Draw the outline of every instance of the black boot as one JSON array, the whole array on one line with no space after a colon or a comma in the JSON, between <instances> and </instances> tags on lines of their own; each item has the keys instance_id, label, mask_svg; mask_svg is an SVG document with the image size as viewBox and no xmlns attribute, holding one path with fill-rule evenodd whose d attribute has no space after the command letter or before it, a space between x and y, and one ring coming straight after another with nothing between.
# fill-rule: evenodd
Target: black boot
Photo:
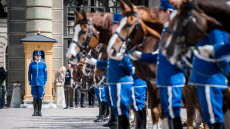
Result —
<instances>
[{"instance_id":1,"label":"black boot","mask_svg":"<svg viewBox=\"0 0 230 129\"><path fill-rule=\"evenodd\" d=\"M224 124L223 122L217 122L211 125L211 129L225 129Z\"/></svg>"},{"instance_id":2,"label":"black boot","mask_svg":"<svg viewBox=\"0 0 230 129\"><path fill-rule=\"evenodd\" d=\"M106 116L107 109L107 105L105 101L103 101L102 104L102 114L103 122L105 120Z\"/></svg>"},{"instance_id":3,"label":"black boot","mask_svg":"<svg viewBox=\"0 0 230 129\"><path fill-rule=\"evenodd\" d=\"M104 121L107 120L108 120L108 114L109 116L108 111L108 106L106 100L104 103L104 110L105 108L104 115Z\"/></svg>"},{"instance_id":4,"label":"black boot","mask_svg":"<svg viewBox=\"0 0 230 129\"><path fill-rule=\"evenodd\" d=\"M109 113L110 113L108 104L106 102L106 116L104 117L109 117Z\"/></svg>"},{"instance_id":5,"label":"black boot","mask_svg":"<svg viewBox=\"0 0 230 129\"><path fill-rule=\"evenodd\" d=\"M99 106L99 115L97 119L93 121L96 122L103 122L103 103L101 102Z\"/></svg>"},{"instance_id":6,"label":"black boot","mask_svg":"<svg viewBox=\"0 0 230 129\"><path fill-rule=\"evenodd\" d=\"M169 129L182 129L182 125L181 118L180 117L176 117L170 120L168 120L169 124Z\"/></svg>"},{"instance_id":7,"label":"black boot","mask_svg":"<svg viewBox=\"0 0 230 129\"><path fill-rule=\"evenodd\" d=\"M42 99L38 99L38 116L42 116L41 112L42 104Z\"/></svg>"},{"instance_id":8,"label":"black boot","mask_svg":"<svg viewBox=\"0 0 230 129\"><path fill-rule=\"evenodd\" d=\"M38 100L37 99L33 99L33 104L34 112L32 116L38 116Z\"/></svg>"},{"instance_id":9,"label":"black boot","mask_svg":"<svg viewBox=\"0 0 230 129\"><path fill-rule=\"evenodd\" d=\"M109 107L109 119L108 123L107 123L102 126L107 127L115 126L117 123L117 119L114 114L112 110L112 107Z\"/></svg>"},{"instance_id":10,"label":"black boot","mask_svg":"<svg viewBox=\"0 0 230 129\"><path fill-rule=\"evenodd\" d=\"M146 129L146 110L144 106L142 110L137 110L139 111L134 112L136 124L135 125L135 129Z\"/></svg>"},{"instance_id":11,"label":"black boot","mask_svg":"<svg viewBox=\"0 0 230 129\"><path fill-rule=\"evenodd\" d=\"M118 129L130 129L130 127L129 118L125 115L120 115L122 116L118 116Z\"/></svg>"}]
</instances>

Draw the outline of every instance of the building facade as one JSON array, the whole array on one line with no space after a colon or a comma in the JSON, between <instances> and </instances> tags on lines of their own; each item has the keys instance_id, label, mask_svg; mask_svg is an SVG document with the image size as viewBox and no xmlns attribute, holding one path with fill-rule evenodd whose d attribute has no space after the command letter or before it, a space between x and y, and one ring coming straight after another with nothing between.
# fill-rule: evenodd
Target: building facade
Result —
<instances>
[{"instance_id":1,"label":"building facade","mask_svg":"<svg viewBox=\"0 0 230 129\"><path fill-rule=\"evenodd\" d=\"M80 10L84 9L88 12L103 12L120 13L119 0L7 0L7 12L7 19L5 18L4 20L0 19L0 65L2 64L6 68L8 72L7 85L7 97L9 101L12 94L13 82L20 81L22 88L22 97L24 96L25 74L25 62L24 47L22 43L20 43L20 39L30 36L37 34L37 28L40 26L41 34L57 40L58 44L57 42L54 46L53 61L53 70L51 74L54 76L55 71L57 71L61 66L66 65L68 62L65 57L65 54L68 48L68 46L73 36L74 13L74 9ZM158 4L158 0L131 0L137 5L145 5L151 7ZM8 52L6 55L6 51Z\"/></svg>"}]
</instances>

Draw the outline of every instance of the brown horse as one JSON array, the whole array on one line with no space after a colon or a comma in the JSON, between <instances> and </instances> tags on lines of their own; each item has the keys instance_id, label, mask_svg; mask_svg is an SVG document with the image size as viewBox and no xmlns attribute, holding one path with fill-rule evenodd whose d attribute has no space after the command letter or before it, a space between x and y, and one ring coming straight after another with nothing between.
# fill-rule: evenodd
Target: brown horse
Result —
<instances>
[{"instance_id":1,"label":"brown horse","mask_svg":"<svg viewBox=\"0 0 230 129\"><path fill-rule=\"evenodd\" d=\"M162 42L161 47L163 54L167 56L172 64L175 64L179 63L182 57L188 50L189 46L193 46L199 41L203 39L207 35L210 30L215 29L220 29L225 31L230 32L230 28L228 24L230 20L230 8L226 3L225 5L225 0L220 1L214 0L210 1L204 0L198 0L193 3L189 1L183 1L180 3L173 4L177 6L178 10L175 14L171 19L169 24L169 28L162 38ZM223 108L225 113L229 108L229 87L224 94L224 104ZM188 94L188 92L192 92L194 95L196 94L195 87L188 86L183 89L183 94ZM193 96L192 101L197 104L197 96ZM193 114L191 107L187 113ZM192 119L191 116L187 119ZM191 99L187 98L189 102ZM187 123L190 124L192 123Z\"/></svg>"},{"instance_id":2,"label":"brown horse","mask_svg":"<svg viewBox=\"0 0 230 129\"><path fill-rule=\"evenodd\" d=\"M178 7L177 12L174 13L174 17L172 17L170 21L169 26L162 39L161 48L163 52L163 54L167 56L172 64L174 64L179 60L180 60L182 55L186 53L188 49L187 48L192 45L205 38L210 30L216 29L220 29L225 31L230 32L230 28L229 24L230 20L230 6L226 4L226 0L195 0L191 1L189 0L185 0L179 3L176 3L171 0L174 5Z\"/></svg>"},{"instance_id":3,"label":"brown horse","mask_svg":"<svg viewBox=\"0 0 230 129\"><path fill-rule=\"evenodd\" d=\"M131 44L131 46L134 46L141 43L143 40L143 35L151 35L155 36L157 40L160 38L160 35L163 28L163 22L159 20L158 12L158 8L148 8L144 6L134 6L133 4L129 4L129 5L120 0L121 3L122 13L124 17L120 22L119 26L116 31L111 38L107 49L108 54L110 58L118 60L122 59L125 54L125 51L128 44ZM153 27L154 29L150 28ZM116 45L113 44L117 43L116 44ZM127 48L130 49L132 48Z\"/></svg>"},{"instance_id":4,"label":"brown horse","mask_svg":"<svg viewBox=\"0 0 230 129\"><path fill-rule=\"evenodd\" d=\"M100 37L93 39L92 38L88 44L88 46L92 48L97 44L100 42L104 44L107 44L108 42L108 40L98 41L101 39L105 39L105 36L109 36L113 35L109 32L112 32L113 27L106 26L109 28L103 30L107 30L107 31L106 35L104 34L100 34L103 33L99 31L100 30L98 29L103 27L98 27L107 19L100 17L94 17L92 23L94 28L97 29L100 35L97 35ZM82 23L81 27L80 27L81 29L77 28L75 29L75 33L76 31L76 29L79 29L78 31L79 35L77 34L74 35L78 37L78 39L74 39L74 40L78 40L78 42L82 43L84 46L84 43L85 41L88 33L90 29L90 25L84 24L80 21L90 21L89 14L85 15L83 11L82 15L75 11L76 16L78 20L76 21L75 26L78 26L78 23ZM70 47L67 53L71 58L69 58L70 60L73 56L75 59L75 57L79 52L83 50L82 48L77 45L74 45L77 43L73 43ZM153 31L148 28L147 28L143 31L148 32L150 32ZM146 21L147 25L149 21L151 24L151 19L147 19ZM157 118L154 119L159 119L159 117L161 116L157 115ZM153 12L158 10L156 9L155 9L151 11ZM97 37L95 32L95 34L91 36ZM102 16L99 14L95 14L93 15ZM151 101L152 105L154 104L154 101ZM157 110L158 114L162 112ZM157 36L159 39L160 34L156 33L159 35ZM149 91L153 91L156 92L156 89L155 91L150 89ZM81 33L82 29L83 31L86 33ZM158 103L159 110L161 109ZM97 23L94 23L94 21L97 21ZM152 95L152 93L148 93L151 95ZM112 15L110 14L105 14L108 15ZM153 98L157 98L155 97L150 97ZM163 27L163 25L160 26ZM85 38L81 38L84 37L86 37ZM160 30L163 28L159 29ZM76 52L71 52L74 51ZM153 120L155 121L157 120ZM92 17L92 14L91 15ZM105 29L105 26L104 27ZM154 31L153 32L154 34Z\"/></svg>"},{"instance_id":5,"label":"brown horse","mask_svg":"<svg viewBox=\"0 0 230 129\"><path fill-rule=\"evenodd\" d=\"M156 124L159 120L161 116L161 110L159 94L156 87L154 82L155 80L155 73L156 69L155 65L152 65L138 62L134 62L135 68L136 68L136 72L135 73L141 78L147 81L148 85L148 93L150 96L150 104L152 108L153 106L152 114L153 120L153 124ZM137 35L133 36L133 42L127 45L126 48L132 48L137 45L141 43L141 48L140 46L139 51L150 53L156 50L157 48L157 43L158 37L154 35L148 35L150 34L145 35L144 33L137 33ZM194 95L195 91L193 87L189 86L185 86L183 90L183 94L185 99L186 106L187 108L188 128L191 129L193 128L193 122L195 114L195 110L196 108L200 109L197 100L196 96ZM117 53L122 52L118 49L122 48L123 43L121 38L120 40L119 37L116 39L112 39L116 41L115 42L114 44L110 46L113 52L110 56L114 56L114 58L124 55L125 54L121 54L118 56L116 56L116 51ZM125 24L124 24L122 29L120 29L120 33L125 34L129 33L128 32L133 33L134 29L126 27L126 24L131 24L130 21ZM151 29L155 29L157 30L159 26L151 26L150 25ZM147 27L145 26L140 26L139 29L142 27ZM145 37L141 40L140 37ZM127 38L130 35L126 35ZM127 9L125 10L129 10L131 9ZM134 11L131 13L135 13ZM159 33L162 31L158 31ZM205 128L207 129L207 125ZM158 11L154 12L157 13L157 12ZM133 20L135 20L134 17ZM129 31L127 32L126 32L124 31Z\"/></svg>"},{"instance_id":6,"label":"brown horse","mask_svg":"<svg viewBox=\"0 0 230 129\"><path fill-rule=\"evenodd\" d=\"M122 59L125 54L124 48L131 49L142 42L142 46L138 48L140 51L147 52L154 52L157 48L157 41L163 28L162 22L158 21L158 8L154 8L150 9L143 6L139 6L135 7L134 5L130 4L129 5L120 0L122 9L122 12L124 16L120 22L119 26L115 33L110 40L109 47L108 45L107 51L110 57L114 59ZM162 114L160 102L159 94L158 90L155 85L155 76L156 68L154 64L147 64L138 62L134 62L135 70L135 74L139 77L147 82L148 90L147 88L148 98L148 103L151 108L151 113L153 125L154 124L158 123L160 119Z\"/></svg>"},{"instance_id":7,"label":"brown horse","mask_svg":"<svg viewBox=\"0 0 230 129\"><path fill-rule=\"evenodd\" d=\"M83 11L82 13L78 13L75 9L76 20L74 25L75 29L74 36L71 43L69 48L66 54L66 56L69 60L70 62L75 64L76 63L78 62L78 58L83 54L84 55L90 48L94 48L100 43L107 44L112 34L112 22L113 14L107 13L91 13L87 14Z\"/></svg>"}]
</instances>

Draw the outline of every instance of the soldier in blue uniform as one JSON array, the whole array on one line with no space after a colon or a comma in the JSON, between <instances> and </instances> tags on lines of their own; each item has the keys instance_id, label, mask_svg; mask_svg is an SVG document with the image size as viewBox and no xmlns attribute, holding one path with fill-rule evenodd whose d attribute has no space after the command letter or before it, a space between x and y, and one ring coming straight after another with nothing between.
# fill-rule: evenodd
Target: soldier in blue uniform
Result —
<instances>
[{"instance_id":1,"label":"soldier in blue uniform","mask_svg":"<svg viewBox=\"0 0 230 129\"><path fill-rule=\"evenodd\" d=\"M131 88L133 83L132 74L132 64L130 59L128 58L124 58L123 60L119 61L111 59L105 60L101 60L97 61L96 59L92 58L86 60L86 62L92 65L96 65L98 69L107 69L107 83L109 86L110 91L109 93L111 96L111 105L113 105L113 112L116 117L118 117L118 128L121 129L126 129L130 128L129 119L129 104L131 96ZM111 27L114 31L117 25L116 24L121 18L121 14L114 14L114 19L113 17L114 25Z\"/></svg>"},{"instance_id":2,"label":"soldier in blue uniform","mask_svg":"<svg viewBox=\"0 0 230 129\"><path fill-rule=\"evenodd\" d=\"M120 117L120 120L119 129L128 128L129 128L129 123L127 119L129 114L129 105L135 112L136 124L136 128L139 129L145 129L146 127L146 112L145 108L146 96L146 91L147 87L146 82L140 79L134 74L133 73L132 64L129 58L128 57L124 57L121 61L110 59L107 61L98 60L98 61L92 58L91 58L85 62L90 64L95 65L100 69L105 69L108 65L108 70L110 73L108 72L108 77L109 79L107 80L108 84L110 89L111 87L112 105L114 105L113 111L114 111L116 116L118 116L118 121ZM123 125L123 127L122 128L121 124L127 124L127 126ZM124 123L121 122L125 120L126 122Z\"/></svg>"},{"instance_id":3,"label":"soldier in blue uniform","mask_svg":"<svg viewBox=\"0 0 230 129\"><path fill-rule=\"evenodd\" d=\"M33 101L34 113L32 116L42 116L41 112L42 104L42 100L44 93L45 87L47 80L47 67L44 61L42 61L41 56L42 55L41 51L35 51L34 54L35 60L32 61L29 66L28 74L28 78L29 84L31 87L31 93L33 97Z\"/></svg>"},{"instance_id":4,"label":"soldier in blue uniform","mask_svg":"<svg viewBox=\"0 0 230 129\"><path fill-rule=\"evenodd\" d=\"M110 114L108 115L110 115L110 119L109 119L108 123L107 123L102 126L108 127L112 126L116 126L117 122L117 114L116 117L113 111L114 107L111 93L111 88L110 86L106 84L107 85L103 85L104 89L103 91L104 91L106 102L109 107L110 107L109 110ZM118 21L122 18L122 15L120 14L114 14L113 19L113 25L111 27L113 32L114 31L117 26ZM101 60L99 61L98 61L100 65L97 67L100 69L107 69L107 60ZM90 62L88 58L86 62L89 61L88 63L92 65L96 65L97 64L97 60L93 58L92 59L91 57ZM108 80L106 77L106 81L108 82ZM107 72L108 74L108 71Z\"/></svg>"},{"instance_id":5,"label":"soldier in blue uniform","mask_svg":"<svg viewBox=\"0 0 230 129\"><path fill-rule=\"evenodd\" d=\"M132 96L130 104L130 107L133 109L135 117L136 124L135 125L135 129L146 129L146 94L147 86L146 82L136 76L136 74L134 74L132 75L134 82L134 83L132 87Z\"/></svg>"},{"instance_id":6,"label":"soldier in blue uniform","mask_svg":"<svg viewBox=\"0 0 230 129\"><path fill-rule=\"evenodd\" d=\"M216 53L217 55L213 55L209 56L204 50L201 46L207 45L211 46L217 50L226 44L228 46L226 43L229 43L228 38L228 34L229 33L218 30L214 30L210 31L208 36L197 44L197 45L199 52L198 51L194 51L193 65L189 83L193 85L197 86L197 93L199 102L201 106L202 111L204 118L210 129L224 129L224 113L222 109L223 107L223 92L226 90L227 86L227 76L229 73L229 66L228 62L227 57L224 53L220 54Z\"/></svg>"},{"instance_id":7,"label":"soldier in blue uniform","mask_svg":"<svg viewBox=\"0 0 230 129\"><path fill-rule=\"evenodd\" d=\"M198 47L198 49L201 55L202 54L203 56L210 57L217 57L217 58L223 55L225 55L230 54L230 41L226 41L229 43L222 44L206 45Z\"/></svg>"},{"instance_id":8,"label":"soldier in blue uniform","mask_svg":"<svg viewBox=\"0 0 230 129\"><path fill-rule=\"evenodd\" d=\"M99 86L94 88L98 101L99 105L99 114L98 119L94 120L94 122L103 122L106 116L107 110L107 104L106 97L105 93L106 94L105 90L106 84L103 84L105 80L105 75L103 75L101 79L98 83L97 85Z\"/></svg>"},{"instance_id":9,"label":"soldier in blue uniform","mask_svg":"<svg viewBox=\"0 0 230 129\"><path fill-rule=\"evenodd\" d=\"M109 86L111 90L112 101L113 105L113 111L116 117L118 117L118 128L121 129L128 129L130 128L129 119L129 104L131 100L131 89L133 84L133 80L132 76L133 72L132 68L133 66L130 59L128 57L124 57L121 61L114 60L109 58L109 59L104 61L100 60L98 61L93 58L88 59L90 60L85 61L90 64L95 65L100 69L105 69L107 66L107 83Z\"/></svg>"},{"instance_id":10,"label":"soldier in blue uniform","mask_svg":"<svg viewBox=\"0 0 230 129\"><path fill-rule=\"evenodd\" d=\"M176 65L172 65L168 60L162 53L161 50L151 53L144 53L137 51L135 51L130 54L130 58L136 60L138 60L142 62L151 63L157 63L157 69L156 84L159 90L160 94L160 99L164 115L166 115L168 119L168 124L170 129L182 129L182 125L180 115L180 108L182 100L182 89L185 84L185 77L183 73ZM163 12L166 17L166 19L169 19L170 14L173 9L173 7L169 2L168 0L161 0L160 9L162 14ZM164 29L165 31L168 25L168 21L164 23ZM162 34L163 36L164 32L164 30Z\"/></svg>"},{"instance_id":11,"label":"soldier in blue uniform","mask_svg":"<svg viewBox=\"0 0 230 129\"><path fill-rule=\"evenodd\" d=\"M106 102L109 107L109 121L105 124L102 126L108 127L113 126L117 124L117 117L114 115L113 110L113 106L111 94L111 89L109 85L105 84L104 89L105 94Z\"/></svg>"}]
</instances>

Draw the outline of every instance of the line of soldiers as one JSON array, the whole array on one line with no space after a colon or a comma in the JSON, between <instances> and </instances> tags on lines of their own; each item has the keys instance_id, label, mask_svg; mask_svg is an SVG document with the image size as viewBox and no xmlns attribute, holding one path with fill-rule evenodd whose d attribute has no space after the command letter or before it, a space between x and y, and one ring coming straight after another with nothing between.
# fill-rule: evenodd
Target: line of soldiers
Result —
<instances>
[{"instance_id":1,"label":"line of soldiers","mask_svg":"<svg viewBox=\"0 0 230 129\"><path fill-rule=\"evenodd\" d=\"M105 111L104 113L105 106L105 102L110 108L110 118L108 122L103 126L114 126L120 129L130 129L129 116L129 112L130 108L133 110L136 117L136 129L146 129L146 89L147 89L146 82L138 78L134 73L134 68L132 62L129 57L125 57L120 61L109 58L106 60L97 60L93 58L86 59L86 63L94 65L99 69L107 69L107 75L105 83L100 85L97 90L99 101L102 110L100 114L103 114L94 122L98 122L102 121L105 116ZM122 17L122 14L114 14L113 22L115 26Z\"/></svg>"},{"instance_id":2,"label":"line of soldiers","mask_svg":"<svg viewBox=\"0 0 230 129\"><path fill-rule=\"evenodd\" d=\"M227 60L221 60L217 63L221 66L216 66L216 62L204 58L198 54L194 53L193 62L193 66L190 78L189 79L189 83L196 86L199 101L205 121L211 129L224 129L224 114L222 109L223 105L223 93L227 87L227 79L224 73L228 73L229 69ZM125 57L121 60L114 60L110 58L105 61L98 60L91 58L87 59L86 62L92 65L96 65L98 69L107 69L107 79L106 83L110 89L108 94L110 95L111 99L106 101L111 102L113 114L118 118L118 129L130 129L128 118L129 118L129 108L131 108L135 111L135 115L139 115L137 118L136 128L140 127L142 129L147 125L140 125L142 120L146 118L140 117L144 115L143 110L145 110L145 103L139 103L141 108L133 108L134 104L132 100L136 101L139 96L135 96L137 92L132 90L135 85L135 79L132 68L132 64L129 57ZM157 84L160 94L160 99L164 115L166 115L168 119L168 128L173 129L182 129L182 124L180 116L182 100L182 89L185 84L185 76L182 70L175 65L171 64L167 58L163 54L160 49L157 53L144 53L136 51L132 52L129 56L133 59L144 62L157 64ZM207 57L214 56L221 58L225 57L229 52L229 41L227 33L219 30L212 30L205 39L198 43L197 46L203 56ZM174 8L167 0L161 0L160 9L168 16L168 20L164 24L165 30L167 30L169 17ZM142 96L146 92L141 91ZM135 98L130 94L134 93ZM144 98L140 99L145 102ZM204 75L200 74L202 73L207 73ZM199 47L205 45L205 47ZM162 35L166 32L164 31Z\"/></svg>"}]
</instances>

